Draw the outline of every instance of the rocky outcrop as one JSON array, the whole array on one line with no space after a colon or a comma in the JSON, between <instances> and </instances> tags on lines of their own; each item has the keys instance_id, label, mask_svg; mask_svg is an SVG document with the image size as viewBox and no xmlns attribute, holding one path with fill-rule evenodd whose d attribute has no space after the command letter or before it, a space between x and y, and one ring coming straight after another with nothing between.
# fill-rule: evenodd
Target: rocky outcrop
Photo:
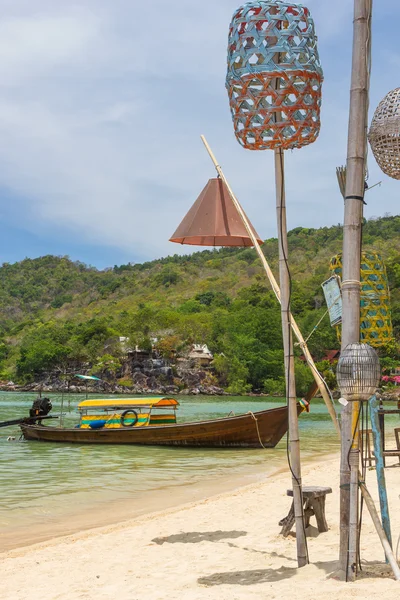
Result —
<instances>
[{"instance_id":1,"label":"rocky outcrop","mask_svg":"<svg viewBox=\"0 0 400 600\"><path fill-rule=\"evenodd\" d=\"M59 373L49 373L39 381L24 385L18 385L12 382L0 382L0 390L5 391L49 392L90 393L98 393L107 394L111 393L137 395L163 395L168 394L175 395L179 394L194 395L200 394L209 395L225 395L224 389L215 384L215 379L209 369L195 367L192 361L180 361L175 365L165 359L157 357L148 357L142 360L133 360L124 365L120 376L124 374L124 380L120 379L122 383L118 383L118 378L113 382L103 374L103 381L94 383L90 382L85 383L71 376L69 381L65 378L61 378ZM80 373L85 374L88 370L87 365L85 369L80 369Z\"/></svg>"}]
</instances>

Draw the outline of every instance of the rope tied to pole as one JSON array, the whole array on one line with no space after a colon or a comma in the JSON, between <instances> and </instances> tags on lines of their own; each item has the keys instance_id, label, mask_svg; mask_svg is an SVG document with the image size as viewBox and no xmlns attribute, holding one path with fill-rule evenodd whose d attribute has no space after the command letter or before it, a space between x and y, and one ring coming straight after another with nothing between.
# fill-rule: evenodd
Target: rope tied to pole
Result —
<instances>
[{"instance_id":1,"label":"rope tied to pole","mask_svg":"<svg viewBox=\"0 0 400 600\"><path fill-rule=\"evenodd\" d=\"M361 281L359 280L353 280L349 279L347 280L343 280L341 284L342 289L345 287L356 285L360 287L361 287Z\"/></svg>"},{"instance_id":2,"label":"rope tied to pole","mask_svg":"<svg viewBox=\"0 0 400 600\"><path fill-rule=\"evenodd\" d=\"M365 201L363 196L354 195L350 195L345 197L345 202L346 200L350 200L352 199L360 201L365 205L367 205L367 203Z\"/></svg>"},{"instance_id":3,"label":"rope tied to pole","mask_svg":"<svg viewBox=\"0 0 400 600\"><path fill-rule=\"evenodd\" d=\"M295 342L294 344L295 346L299 346L303 349L304 348L311 337L315 332L316 331L323 320L329 312L330 310L341 297L341 294L334 299L334 300L328 307L327 309L322 316L318 321L311 331L307 338L304 341L300 342Z\"/></svg>"}]
</instances>

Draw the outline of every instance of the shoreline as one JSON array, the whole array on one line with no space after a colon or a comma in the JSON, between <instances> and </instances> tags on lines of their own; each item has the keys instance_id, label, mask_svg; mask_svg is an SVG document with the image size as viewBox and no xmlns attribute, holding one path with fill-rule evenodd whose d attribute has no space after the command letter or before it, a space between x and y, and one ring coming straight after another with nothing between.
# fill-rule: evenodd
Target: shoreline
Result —
<instances>
[{"instance_id":1,"label":"shoreline","mask_svg":"<svg viewBox=\"0 0 400 600\"><path fill-rule=\"evenodd\" d=\"M24 555L34 550L55 546L61 543L70 541L72 542L82 539L92 538L103 534L122 530L126 528L133 528L154 520L178 513L182 511L186 511L197 507L223 498L226 496L234 495L238 492L257 488L264 484L261 482L251 482L253 483L241 484L231 488L212 493L209 489L203 496L187 502L173 502L169 507L168 505L161 510L144 509L144 512L139 512L126 519L122 520L113 521L88 527L84 527L71 532L51 537L32 543L23 543L4 551L0 552L0 561L10 556L17 556ZM279 468L270 476L273 477L281 474L283 469Z\"/></svg>"},{"instance_id":2,"label":"shoreline","mask_svg":"<svg viewBox=\"0 0 400 600\"><path fill-rule=\"evenodd\" d=\"M0 560L11 555L25 554L38 548L45 548L61 543L65 540L92 537L108 531L118 531L126 527L134 527L138 525L137 521L149 521L215 501L249 491L257 490L268 483L272 485L276 479L282 479L286 476L288 490L291 485L291 480L286 461L282 466L276 467L269 473L265 473L265 468L255 467L253 473L247 473L247 478L254 480L247 483L239 483L240 475L230 476L218 479L218 484L210 484L206 485L198 483L192 487L185 483L173 487L161 488L146 493L157 496L171 490L192 488L196 490L194 499L187 501L182 501L183 496L179 493L166 502L163 510L157 510L152 506L157 504L157 499L141 510L134 511L130 516L119 520L117 516L111 520L107 520L105 513L109 510L105 508L96 511L95 524L91 525L83 524L82 517L87 516L87 511L73 515L75 526L63 527L69 522L69 517L64 518L60 528L62 532L57 535L43 535L43 539L33 542L21 541L9 548L0 551ZM318 465L322 457L310 456L303 461L303 471L308 471L314 465ZM328 455L322 458L328 462L336 463L341 455L337 452L334 457ZM125 499L112 501L123 506L131 502ZM266 481L261 481L264 477ZM11 531L11 536L15 533ZM27 539L33 537L29 535ZM136 502L140 503L141 499ZM104 518L106 522L102 522Z\"/></svg>"},{"instance_id":3,"label":"shoreline","mask_svg":"<svg viewBox=\"0 0 400 600\"><path fill-rule=\"evenodd\" d=\"M178 510L182 507L218 497L222 494L230 494L249 486L261 484L287 472L287 483L290 488L290 477L287 471L286 457L282 456L282 464L274 466L268 471L268 463L253 465L233 474L218 478L217 482L204 481L191 484L184 482L145 491L141 497L129 499L123 498L102 499L94 508L93 504L79 507L79 510L64 510L62 514L57 516L51 515L48 523L42 523L2 528L4 532L0 532L0 558L6 553L69 536L78 535L105 527L117 527L141 518L145 518L158 513L157 507L162 503L165 509L173 511ZM303 458L303 466L307 467L320 461L322 456L306 455ZM324 458L332 460L332 453Z\"/></svg>"},{"instance_id":4,"label":"shoreline","mask_svg":"<svg viewBox=\"0 0 400 600\"><path fill-rule=\"evenodd\" d=\"M231 492L242 487L246 487L253 483L243 484L238 482L239 475L219 478L218 491L215 491L215 484L209 484L198 483L191 485L186 482L166 487L161 487L144 492L144 498L136 498L132 500L114 498L110 501L104 500L94 508L82 508L78 511L65 511L63 515L55 521L44 527L43 524L31 525L27 531L25 526L12 528L5 534L0 534L0 547L5 549L0 552L0 559L5 553L20 549L26 549L38 544L47 543L73 535L77 536L110 527L122 527L138 519L150 517L159 514L157 508L162 502L166 511L176 511L183 507L198 503L218 495ZM248 479L259 479L263 474L257 472L248 475ZM38 538L38 542L32 541ZM143 507L143 502L147 503Z\"/></svg>"},{"instance_id":5,"label":"shoreline","mask_svg":"<svg viewBox=\"0 0 400 600\"><path fill-rule=\"evenodd\" d=\"M121 498L115 498L110 501L104 499L96 508L81 507L79 511L67 511L54 522L54 518L48 525L40 524L36 525L8 528L7 533L0 533L0 558L4 553L20 548L27 548L38 543L44 543L70 535L75 535L105 527L121 526L139 518L145 518L159 512L157 508L162 502L166 510L178 510L182 507L216 497L222 494L231 493L250 485L256 485L264 478L269 479L285 471L285 466L274 467L269 473L265 467L253 465L250 471L248 470L218 478L218 482L177 483L171 486L157 488L144 492L143 497L131 499ZM310 457L308 462L314 460ZM242 482L247 479L247 483ZM111 517L110 505L112 510Z\"/></svg>"},{"instance_id":6,"label":"shoreline","mask_svg":"<svg viewBox=\"0 0 400 600\"><path fill-rule=\"evenodd\" d=\"M97 390L91 387L87 389L81 386L74 386L74 389L69 391L61 387L55 387L45 386L35 383L36 384L18 385L0 385L0 392L7 393L28 393L45 395L52 394L63 395L64 397L73 396L91 395L96 396L130 396L134 397L139 396L182 396L191 397L202 396L211 397L256 398L283 399L285 398L278 394L274 394L250 392L241 394L235 394L229 393L222 388L217 388L214 386L200 386L201 390L196 388L171 391L163 391L159 389L150 390L152 389L124 388L120 387L112 390ZM378 392L382 400L387 401L395 401L400 402L400 386L389 390L379 389ZM335 389L332 393L335 400L341 396L339 390ZM312 398L316 400L323 400L319 392ZM297 397L300 401L301 396Z\"/></svg>"},{"instance_id":7,"label":"shoreline","mask_svg":"<svg viewBox=\"0 0 400 600\"><path fill-rule=\"evenodd\" d=\"M252 392L241 394L235 394L229 393L222 388L217 388L214 386L201 386L201 392L197 388L191 389L184 389L171 392L161 392L158 388L153 390L149 389L139 391L133 388L120 388L112 390L100 390L90 387L86 390L84 386L74 386L74 389L69 391L61 387L44 386L36 383L34 384L21 385L15 384L11 386L7 385L0 385L0 392L9 393L29 393L36 394L41 393L42 395L49 394L60 394L66 397L77 395L100 395L104 396L108 395L115 396L113 395L150 396L164 396L169 395L176 396L207 396L263 398L282 398L282 396L275 394L260 393Z\"/></svg>"},{"instance_id":8,"label":"shoreline","mask_svg":"<svg viewBox=\"0 0 400 600\"><path fill-rule=\"evenodd\" d=\"M390 570L384 561L382 549L368 513L364 512L361 545L363 569L355 583L348 584L337 580L337 559L339 543L339 456L308 463L303 468L304 485L327 485L334 491L327 496L326 513L329 529L328 533L318 534L313 517L307 530L310 564L301 569L297 569L295 536L291 533L287 539L280 536L278 522L289 511L290 499L285 495L291 481L287 471L275 473L267 479L202 499L148 514L140 517L19 548L0 555L4 597L35 600L49 598L48 589L52 590L52 599L63 600L122 598L131 600L183 598L187 600L218 600L229 598L236 600L289 597L300 600L320 600L322 590L333 600L340 600L344 597L369 598L379 594L381 600L394 600L399 595L399 583L393 580ZM398 497L400 490L400 468L386 469L391 510L392 528L394 545L400 532L400 516L398 510ZM367 473L368 487L377 502L376 476L373 471Z\"/></svg>"}]
</instances>

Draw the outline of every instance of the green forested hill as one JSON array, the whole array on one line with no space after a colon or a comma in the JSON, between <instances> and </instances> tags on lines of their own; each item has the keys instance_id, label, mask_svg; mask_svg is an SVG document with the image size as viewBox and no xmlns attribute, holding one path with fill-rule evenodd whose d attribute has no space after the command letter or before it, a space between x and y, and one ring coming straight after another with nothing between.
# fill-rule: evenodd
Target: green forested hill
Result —
<instances>
[{"instance_id":1,"label":"green forested hill","mask_svg":"<svg viewBox=\"0 0 400 600\"><path fill-rule=\"evenodd\" d=\"M23 382L36 379L49 370L83 362L101 370L112 355L118 365L121 349L116 340L118 336L128 336L133 344L148 345L152 337L159 338L159 351L168 356L174 349L181 353L192 343L207 343L217 357L215 366L220 382L234 390L256 389L270 391L282 385L283 368L279 309L254 249L219 249L200 252L185 256L176 255L142 264L128 264L101 271L65 257L46 256L38 259L27 259L15 264L3 264L0 270L0 378ZM290 260L293 284L292 295L292 309L306 337L326 309L320 285L329 275L329 259L341 250L343 230L340 225L318 229L297 228L289 233ZM364 249L373 248L381 253L387 266L392 296L393 321L398 339L400 332L400 215L371 220L365 223L363 235ZM320 359L326 350L337 347L336 337L326 318L310 340L311 351ZM268 239L264 245L264 252L277 275L277 239ZM299 362L298 381L306 380L309 375Z\"/></svg>"}]
</instances>

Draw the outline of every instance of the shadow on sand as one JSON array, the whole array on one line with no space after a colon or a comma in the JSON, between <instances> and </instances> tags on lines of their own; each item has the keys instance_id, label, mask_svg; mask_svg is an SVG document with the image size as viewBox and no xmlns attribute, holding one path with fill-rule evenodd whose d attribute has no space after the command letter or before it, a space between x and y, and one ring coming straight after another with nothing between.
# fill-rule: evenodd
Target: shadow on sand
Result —
<instances>
[{"instance_id":1,"label":"shadow on sand","mask_svg":"<svg viewBox=\"0 0 400 600\"><path fill-rule=\"evenodd\" d=\"M278 569L271 568L241 571L217 573L209 576L198 578L198 584L209 587L219 585L238 585L247 586L269 582L273 582L287 579L295 575L298 569L282 567Z\"/></svg>"},{"instance_id":2,"label":"shadow on sand","mask_svg":"<svg viewBox=\"0 0 400 600\"><path fill-rule=\"evenodd\" d=\"M247 532L243 531L225 531L217 530L219 531L207 532L188 532L172 535L165 537L155 538L151 541L161 546L163 543L199 543L204 541L213 542L218 542L227 539L235 539L247 535Z\"/></svg>"},{"instance_id":3,"label":"shadow on sand","mask_svg":"<svg viewBox=\"0 0 400 600\"><path fill-rule=\"evenodd\" d=\"M282 567L241 571L236 571L217 573L197 579L198 584L208 587L220 585L238 585L247 586L264 583L281 581L295 576L300 571L296 568L292 567ZM329 576L336 571L338 565L337 561L329 561L327 562L320 562L314 563L314 566L323 571Z\"/></svg>"}]
</instances>

